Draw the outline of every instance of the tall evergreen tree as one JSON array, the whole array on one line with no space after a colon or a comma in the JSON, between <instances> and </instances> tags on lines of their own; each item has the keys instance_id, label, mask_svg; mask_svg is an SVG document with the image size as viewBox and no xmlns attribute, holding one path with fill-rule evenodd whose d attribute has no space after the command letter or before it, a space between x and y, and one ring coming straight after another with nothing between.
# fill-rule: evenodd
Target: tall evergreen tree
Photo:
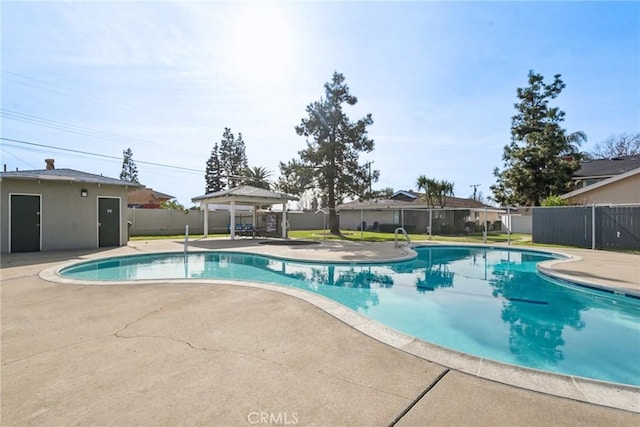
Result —
<instances>
[{"instance_id":1,"label":"tall evergreen tree","mask_svg":"<svg viewBox=\"0 0 640 427\"><path fill-rule=\"evenodd\" d=\"M248 166L245 143L242 138L242 133L238 134L237 140L229 128L225 128L219 148L219 156L222 174L221 178L222 186L226 189L236 187L242 180L242 173Z\"/></svg>"},{"instance_id":2,"label":"tall evergreen tree","mask_svg":"<svg viewBox=\"0 0 640 427\"><path fill-rule=\"evenodd\" d=\"M238 185L242 182L244 173L248 168L248 162L246 154L246 147L241 134L240 131L236 140L233 146L233 153L231 166L228 172L229 174L231 184L230 187L234 187Z\"/></svg>"},{"instance_id":3,"label":"tall evergreen tree","mask_svg":"<svg viewBox=\"0 0 640 427\"><path fill-rule=\"evenodd\" d=\"M135 183L139 183L137 166L136 165L132 158L133 154L131 149L127 148L126 150L123 150L123 160L122 167L120 175L120 179L126 181Z\"/></svg>"},{"instance_id":4,"label":"tall evergreen tree","mask_svg":"<svg viewBox=\"0 0 640 427\"><path fill-rule=\"evenodd\" d=\"M221 176L222 174L222 169L220 160L219 155L219 148L217 143L215 143L212 150L210 158L207 160L206 167L205 182L206 180L205 193L207 194L213 192L221 191L223 189Z\"/></svg>"},{"instance_id":5,"label":"tall evergreen tree","mask_svg":"<svg viewBox=\"0 0 640 427\"><path fill-rule=\"evenodd\" d=\"M517 113L513 116L511 129L512 139L511 143L505 146L503 156L504 168L501 172L497 167L494 172L498 182L491 186L495 201L502 204L527 205L539 206L544 199L553 194L561 194L566 191L574 172L579 168L581 159L585 156L578 149L579 145L586 140L586 136L582 131L567 135L561 124L564 120L565 113L557 108L549 106L549 101L556 98L565 86L559 75L555 75L553 83L545 85L543 76L530 71L528 75L529 87L516 89L519 102L515 106Z\"/></svg>"},{"instance_id":6,"label":"tall evergreen tree","mask_svg":"<svg viewBox=\"0 0 640 427\"><path fill-rule=\"evenodd\" d=\"M279 187L288 192L301 194L305 189L318 188L322 199L326 198L329 215L329 227L332 234L340 234L338 219L335 208L346 196L355 197L369 190L370 179L369 170L366 164L359 164L359 152L371 152L374 148L374 141L367 136L367 127L374 122L370 114L353 123L343 110L343 104L352 105L357 104L357 98L351 94L342 74L334 72L331 81L324 84L325 97L308 105L306 109L307 115L295 129L298 135L307 137L307 148L298 152L300 160L294 159L287 163L280 162L281 176ZM372 171L371 181L377 181L380 171Z\"/></svg>"}]
</instances>

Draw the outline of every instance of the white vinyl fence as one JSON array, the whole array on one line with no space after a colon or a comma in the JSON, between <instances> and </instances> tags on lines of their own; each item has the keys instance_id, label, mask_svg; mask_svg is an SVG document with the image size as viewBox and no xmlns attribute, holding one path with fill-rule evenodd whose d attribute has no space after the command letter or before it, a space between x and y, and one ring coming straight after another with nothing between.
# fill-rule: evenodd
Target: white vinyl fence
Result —
<instances>
[{"instance_id":1,"label":"white vinyl fence","mask_svg":"<svg viewBox=\"0 0 640 427\"><path fill-rule=\"evenodd\" d=\"M513 215L515 214L508 215L504 214L502 217L502 221L501 226L503 232L511 231L511 233L515 233L532 234L532 229L533 219L532 215Z\"/></svg>"},{"instance_id":2,"label":"white vinyl fence","mask_svg":"<svg viewBox=\"0 0 640 427\"><path fill-rule=\"evenodd\" d=\"M189 234L204 234L204 212L199 210L192 210L186 211L166 209L140 209L128 208L129 236L152 235L179 235L184 233L186 225L189 225ZM303 230L324 229L324 214L318 213L292 211L287 213L287 218L290 230ZM210 211L208 219L209 233L227 233L227 226L230 222L230 214L226 211ZM245 224L252 223L253 217L251 212L236 212L235 224ZM260 215L269 214L261 212ZM273 212L279 214L281 212Z\"/></svg>"}]
</instances>

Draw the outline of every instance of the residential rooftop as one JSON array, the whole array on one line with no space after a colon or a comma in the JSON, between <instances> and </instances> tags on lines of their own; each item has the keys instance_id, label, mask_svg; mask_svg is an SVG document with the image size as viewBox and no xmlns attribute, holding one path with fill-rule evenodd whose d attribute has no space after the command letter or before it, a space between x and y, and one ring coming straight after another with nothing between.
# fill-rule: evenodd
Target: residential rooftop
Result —
<instances>
[{"instance_id":1,"label":"residential rooftop","mask_svg":"<svg viewBox=\"0 0 640 427\"><path fill-rule=\"evenodd\" d=\"M640 168L640 155L632 155L612 158L589 160L583 162L580 169L574 174L574 178L601 177L609 177L621 174L635 169Z\"/></svg>"},{"instance_id":2,"label":"residential rooftop","mask_svg":"<svg viewBox=\"0 0 640 427\"><path fill-rule=\"evenodd\" d=\"M0 172L0 179L18 179L31 180L54 181L63 181L85 183L92 183L104 185L115 185L137 187L142 185L135 183L126 181L71 169L62 169L52 169L32 170L18 171Z\"/></svg>"}]
</instances>

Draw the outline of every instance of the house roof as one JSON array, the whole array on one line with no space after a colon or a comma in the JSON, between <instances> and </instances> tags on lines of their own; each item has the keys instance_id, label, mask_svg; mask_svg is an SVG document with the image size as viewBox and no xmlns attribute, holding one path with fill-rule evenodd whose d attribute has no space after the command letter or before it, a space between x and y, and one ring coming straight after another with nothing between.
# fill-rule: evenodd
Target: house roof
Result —
<instances>
[{"instance_id":1,"label":"house roof","mask_svg":"<svg viewBox=\"0 0 640 427\"><path fill-rule=\"evenodd\" d=\"M415 199L418 197L417 193L415 193L411 191L397 190L391 197L391 199L393 199L400 195L411 199Z\"/></svg>"},{"instance_id":2,"label":"house roof","mask_svg":"<svg viewBox=\"0 0 640 427\"><path fill-rule=\"evenodd\" d=\"M150 197L155 200L169 200L175 198L174 196L170 195L146 187L144 188L136 188L129 190L128 194L129 200L142 200Z\"/></svg>"},{"instance_id":3,"label":"house roof","mask_svg":"<svg viewBox=\"0 0 640 427\"><path fill-rule=\"evenodd\" d=\"M57 181L87 183L107 185L114 185L132 187L141 187L140 184L130 182L122 180L70 169L52 169L48 170L44 169L42 170L28 170L22 171L0 172L0 179L21 179L28 180Z\"/></svg>"},{"instance_id":4,"label":"house roof","mask_svg":"<svg viewBox=\"0 0 640 427\"><path fill-rule=\"evenodd\" d=\"M167 200L175 198L175 196L169 195L158 191L152 190L152 194L154 198L159 199L167 199Z\"/></svg>"},{"instance_id":5,"label":"house roof","mask_svg":"<svg viewBox=\"0 0 640 427\"><path fill-rule=\"evenodd\" d=\"M572 191L559 196L563 199L567 199L583 194L587 193L600 188L633 176L639 174L640 174L640 167L629 171L600 181L594 184Z\"/></svg>"},{"instance_id":6,"label":"house roof","mask_svg":"<svg viewBox=\"0 0 640 427\"><path fill-rule=\"evenodd\" d=\"M264 189L245 185L217 192L210 193L192 198L192 202L219 203L224 203L233 201L239 204L249 204L253 205L272 204L278 204L290 201L295 201L299 200L297 197L283 193L274 192Z\"/></svg>"},{"instance_id":7,"label":"house roof","mask_svg":"<svg viewBox=\"0 0 640 427\"><path fill-rule=\"evenodd\" d=\"M631 156L627 156L612 158L591 160L583 162L580 169L574 174L574 179L578 178L582 179L590 177L607 177L622 174L640 167L640 155L633 155Z\"/></svg>"},{"instance_id":8,"label":"house roof","mask_svg":"<svg viewBox=\"0 0 640 427\"><path fill-rule=\"evenodd\" d=\"M351 210L402 209L426 209L429 207L422 198L418 197L411 201L388 199L375 199L349 202L339 205L336 209ZM479 201L471 199L452 197L446 197L444 209L485 209L485 207L491 209L496 209L495 207L486 205ZM411 192L412 195L418 195L420 194ZM439 210L439 205L434 208Z\"/></svg>"}]
</instances>

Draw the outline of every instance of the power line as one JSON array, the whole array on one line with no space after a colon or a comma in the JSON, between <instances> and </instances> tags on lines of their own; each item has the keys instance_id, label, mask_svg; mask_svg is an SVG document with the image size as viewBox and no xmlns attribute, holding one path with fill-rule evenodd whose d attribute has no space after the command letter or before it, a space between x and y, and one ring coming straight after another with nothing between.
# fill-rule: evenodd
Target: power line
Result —
<instances>
[{"instance_id":1,"label":"power line","mask_svg":"<svg viewBox=\"0 0 640 427\"><path fill-rule=\"evenodd\" d=\"M0 108L0 116L4 117L11 120L34 125L51 128L85 136L138 146L142 146L146 148L162 149L195 158L201 159L202 155L192 151L190 152L170 146L137 138L128 137L89 128L82 127L62 122L52 120L4 108Z\"/></svg>"},{"instance_id":2,"label":"power line","mask_svg":"<svg viewBox=\"0 0 640 427\"><path fill-rule=\"evenodd\" d=\"M61 151L93 156L101 158L122 161L122 158L103 154L93 153L84 151L65 148L25 141L2 137L0 137L0 140L21 144L36 147L40 147L58 150ZM143 164L168 168L180 171L202 174L204 174L204 170L201 170L165 164L134 159L135 164Z\"/></svg>"},{"instance_id":3,"label":"power line","mask_svg":"<svg viewBox=\"0 0 640 427\"><path fill-rule=\"evenodd\" d=\"M17 156L12 153L8 150L6 148L6 144L5 144L1 146L0 145L0 149L5 153L11 156L21 162L35 169L37 168L32 164Z\"/></svg>"},{"instance_id":4,"label":"power line","mask_svg":"<svg viewBox=\"0 0 640 427\"><path fill-rule=\"evenodd\" d=\"M95 95L85 93L52 83L7 70L2 70L2 79L11 82L31 87L66 96L70 96L79 99L92 102L96 101L109 107L116 107L123 110L136 113L138 115L143 115L165 121L168 120L164 117L151 113L147 110L143 110L135 106L123 103L117 103L112 100ZM18 79L28 80L39 84L29 83ZM19 78L17 79L8 77L5 75L9 75Z\"/></svg>"}]
</instances>

